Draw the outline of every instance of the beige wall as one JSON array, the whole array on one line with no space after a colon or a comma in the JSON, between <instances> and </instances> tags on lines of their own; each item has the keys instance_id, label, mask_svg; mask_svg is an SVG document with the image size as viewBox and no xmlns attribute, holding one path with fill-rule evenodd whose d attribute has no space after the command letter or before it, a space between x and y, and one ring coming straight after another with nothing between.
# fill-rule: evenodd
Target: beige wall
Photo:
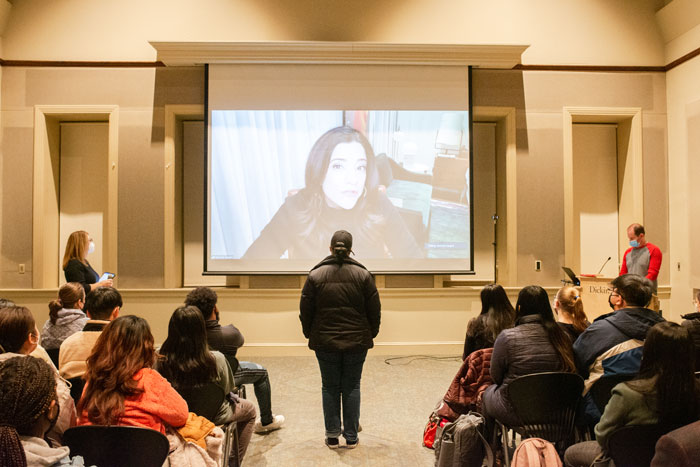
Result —
<instances>
[{"instance_id":1,"label":"beige wall","mask_svg":"<svg viewBox=\"0 0 700 467\"><path fill-rule=\"evenodd\" d=\"M2 58L20 60L156 60L156 55L147 40L338 40L451 43L509 43L532 44L522 58L528 64L662 65L697 46L700 29L692 25L676 26L698 9L690 0L676 0L655 14L663 2L652 0L593 0L582 2L541 1L535 9L531 3L505 0L494 2L409 0L338 2L332 11L317 8L314 0L253 2L217 0L194 4L182 1L107 2L25 0L13 3L2 39ZM594 73L476 70L474 74L474 105L516 107L517 164L517 271L514 286L536 283L557 288L564 257L563 148L562 110L564 106L639 107L643 112L644 216L650 239L665 252L660 281L665 316L676 318L689 309L691 286L700 287L700 247L694 246L690 232L700 232L695 208L700 198L700 190L689 179L700 165L700 155L687 149L696 143L688 137L698 126L694 104L700 100L696 77L700 76L700 58L665 73ZM40 322L45 319L46 304L55 291L28 291L32 283L32 146L34 105L119 105L119 288L124 291L127 313L139 313L150 320L158 340L163 339L169 315L186 291L163 290L163 171L164 105L204 103L202 69L44 68L3 67L0 95L0 294L30 305ZM478 312L478 288L463 287L445 290L383 290L385 318L380 341L389 352L416 346L454 350L463 337L466 320ZM285 291L222 290L224 320L239 324L255 349L304 348L297 324L298 289ZM534 271L534 259L543 260L542 272ZM27 264L27 274L17 274L19 263ZM668 299L673 286L673 305Z\"/></svg>"},{"instance_id":2,"label":"beige wall","mask_svg":"<svg viewBox=\"0 0 700 467\"><path fill-rule=\"evenodd\" d=\"M669 249L668 232L667 163L665 149L666 117L665 78L663 73L597 73L476 70L474 74L473 93L475 105L516 106L517 141L518 237L518 263L517 284L522 285L533 283L555 286L563 276L561 269L564 264L564 211L562 110L564 106L611 107L641 107L643 115L643 138L645 205L644 223L648 226L649 238L666 253ZM662 285L669 284L669 264L664 262L659 280ZM542 272L534 271L534 262L538 259L542 260Z\"/></svg>"},{"instance_id":3,"label":"beige wall","mask_svg":"<svg viewBox=\"0 0 700 467\"><path fill-rule=\"evenodd\" d=\"M0 288L32 287L31 257L32 219L32 167L34 105L118 105L120 113L118 133L119 160L118 217L118 287L123 288L163 288L163 138L164 106L168 104L203 104L203 68L161 69L30 68L4 68L0 99L2 103L2 184L0 188L2 204L2 241L0 245ZM18 264L26 264L26 274L18 274Z\"/></svg>"},{"instance_id":4,"label":"beige wall","mask_svg":"<svg viewBox=\"0 0 700 467\"><path fill-rule=\"evenodd\" d=\"M664 0L593 0L577 1L543 0L528 3L521 0L498 0L487 2L480 0L356 0L351 2L307 0L204 0L197 2L182 0L113 0L96 2L87 0L23 0L14 2L3 38L3 58L19 60L155 60L156 54L146 41L275 41L298 40L363 41L412 43L513 44L532 45L523 55L523 63L534 64L643 65L665 65L664 48L654 12L664 4Z\"/></svg>"}]
</instances>

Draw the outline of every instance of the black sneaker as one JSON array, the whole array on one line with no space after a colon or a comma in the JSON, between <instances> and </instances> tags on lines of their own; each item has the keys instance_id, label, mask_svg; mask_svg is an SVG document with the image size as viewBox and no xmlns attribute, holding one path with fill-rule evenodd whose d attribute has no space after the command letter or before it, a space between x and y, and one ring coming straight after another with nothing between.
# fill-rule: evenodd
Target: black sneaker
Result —
<instances>
[{"instance_id":1,"label":"black sneaker","mask_svg":"<svg viewBox=\"0 0 700 467\"><path fill-rule=\"evenodd\" d=\"M331 449L338 449L339 447L339 442L338 438L326 438L325 440L325 444Z\"/></svg>"},{"instance_id":2,"label":"black sneaker","mask_svg":"<svg viewBox=\"0 0 700 467\"><path fill-rule=\"evenodd\" d=\"M349 449L353 449L357 447L359 443L359 439L352 443L348 441L347 443L346 441L346 448Z\"/></svg>"}]
</instances>

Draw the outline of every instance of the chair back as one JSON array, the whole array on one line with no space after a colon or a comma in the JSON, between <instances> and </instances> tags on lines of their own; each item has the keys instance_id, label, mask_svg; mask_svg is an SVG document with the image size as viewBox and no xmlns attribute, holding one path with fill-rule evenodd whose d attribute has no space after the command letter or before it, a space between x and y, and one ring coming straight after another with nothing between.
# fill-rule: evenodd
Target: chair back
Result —
<instances>
[{"instance_id":1,"label":"chair back","mask_svg":"<svg viewBox=\"0 0 700 467\"><path fill-rule=\"evenodd\" d=\"M79 455L83 457L85 465L95 465L101 467L120 467L129 466L152 467L161 467L168 455L169 449L169 442L165 435L157 431L147 428L128 426L109 426L87 425L67 429L63 435L63 443L70 448L71 456Z\"/></svg>"},{"instance_id":2,"label":"chair back","mask_svg":"<svg viewBox=\"0 0 700 467\"><path fill-rule=\"evenodd\" d=\"M56 368L60 367L59 366L59 353L60 349L58 348L54 348L56 349L45 349L51 360Z\"/></svg>"},{"instance_id":3,"label":"chair back","mask_svg":"<svg viewBox=\"0 0 700 467\"><path fill-rule=\"evenodd\" d=\"M508 396L516 414L521 421L521 426L514 428L525 438L535 437L544 439L554 444L560 454L572 443L574 436L574 423L577 407L580 401L584 383L581 377L576 374L561 372L550 372L527 375L517 378L508 385Z\"/></svg>"},{"instance_id":4,"label":"chair back","mask_svg":"<svg viewBox=\"0 0 700 467\"><path fill-rule=\"evenodd\" d=\"M604 376L598 379L591 387L590 392L594 402L601 414L603 413L606 406L611 397L611 391L617 384L628 381L635 377L637 374L621 374L615 375Z\"/></svg>"},{"instance_id":5,"label":"chair back","mask_svg":"<svg viewBox=\"0 0 700 467\"><path fill-rule=\"evenodd\" d=\"M215 419L224 401L226 395L223 389L214 382L210 382L203 385L187 388L177 388L177 390L183 398L188 404L189 411L204 417L213 422Z\"/></svg>"},{"instance_id":6,"label":"chair back","mask_svg":"<svg viewBox=\"0 0 700 467\"><path fill-rule=\"evenodd\" d=\"M641 425L639 426L626 426L619 429L612 433L608 442L608 452L615 463L616 467L649 467L654 456L656 443L663 434L663 431L656 425Z\"/></svg>"}]
</instances>

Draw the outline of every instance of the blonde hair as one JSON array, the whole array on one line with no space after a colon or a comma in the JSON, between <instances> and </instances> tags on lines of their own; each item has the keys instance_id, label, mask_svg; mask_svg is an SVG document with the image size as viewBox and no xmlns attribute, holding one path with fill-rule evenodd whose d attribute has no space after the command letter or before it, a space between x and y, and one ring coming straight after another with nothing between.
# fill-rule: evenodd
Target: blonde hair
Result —
<instances>
[{"instance_id":1,"label":"blonde hair","mask_svg":"<svg viewBox=\"0 0 700 467\"><path fill-rule=\"evenodd\" d=\"M562 288L557 292L556 299L559 303L561 311L571 316L574 329L579 333L584 331L589 325L583 306L582 300L580 296L580 293L575 287L567 286Z\"/></svg>"},{"instance_id":2,"label":"blonde hair","mask_svg":"<svg viewBox=\"0 0 700 467\"><path fill-rule=\"evenodd\" d=\"M64 270L67 266L68 262L74 258L84 264L87 264L85 259L89 246L89 235L87 231L79 230L81 231L76 231L70 234L68 238L62 264Z\"/></svg>"}]
</instances>

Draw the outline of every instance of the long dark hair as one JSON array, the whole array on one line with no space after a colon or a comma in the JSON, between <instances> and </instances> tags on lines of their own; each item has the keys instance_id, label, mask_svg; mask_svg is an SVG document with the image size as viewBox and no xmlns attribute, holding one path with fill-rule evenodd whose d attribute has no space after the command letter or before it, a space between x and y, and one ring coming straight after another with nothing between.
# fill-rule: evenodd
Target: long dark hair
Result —
<instances>
[{"instance_id":1,"label":"long dark hair","mask_svg":"<svg viewBox=\"0 0 700 467\"><path fill-rule=\"evenodd\" d=\"M492 347L497 337L503 329L513 327L515 319L515 311L503 287L497 284L488 284L481 290L481 302L482 306L480 314L468 322L462 358L463 360L467 358L469 354L476 350Z\"/></svg>"},{"instance_id":2,"label":"long dark hair","mask_svg":"<svg viewBox=\"0 0 700 467\"><path fill-rule=\"evenodd\" d=\"M183 306L176 309L170 319L168 329L168 335L160 349L160 354L164 357L157 362L156 369L176 388L183 388L199 386L214 380L217 375L216 361L210 352L207 344L206 325L201 312L195 306Z\"/></svg>"},{"instance_id":3,"label":"long dark hair","mask_svg":"<svg viewBox=\"0 0 700 467\"><path fill-rule=\"evenodd\" d=\"M318 237L314 239L320 244L326 242L328 232L316 232L317 223L321 220L321 211L325 202L325 197L322 186L327 173L331 155L338 144L356 142L360 144L364 149L367 160L365 186L364 193L360 197L352 211L362 213L362 228L364 233L370 236L375 226L384 222L383 217L376 209L379 192L379 176L376 166L375 154L367 138L360 131L348 126L341 126L332 129L323 134L314 144L307 159L305 174L305 187L303 191L308 199L307 209L300 213L300 225L307 226L301 234L305 237L313 233ZM377 236L376 241L382 241Z\"/></svg>"},{"instance_id":4,"label":"long dark hair","mask_svg":"<svg viewBox=\"0 0 700 467\"><path fill-rule=\"evenodd\" d=\"M497 284L487 284L482 290L480 295L482 307L480 315L486 316L486 324L493 334L494 340L502 330L513 326L515 319L515 311L505 291L501 285Z\"/></svg>"},{"instance_id":5,"label":"long dark hair","mask_svg":"<svg viewBox=\"0 0 700 467\"><path fill-rule=\"evenodd\" d=\"M530 315L539 315L541 322L547 333L549 340L559 355L566 371L574 372L576 369L573 356L573 352L571 340L556 322L553 313L549 300L548 294L542 287L531 285L524 288L520 291L516 305L516 325L522 317Z\"/></svg>"},{"instance_id":6,"label":"long dark hair","mask_svg":"<svg viewBox=\"0 0 700 467\"><path fill-rule=\"evenodd\" d=\"M49 365L40 359L28 356L21 356L12 358L0 363L0 467L23 467L27 465L26 456L20 440L19 435L30 435L39 420L50 408L51 402L57 398L55 377L53 371Z\"/></svg>"},{"instance_id":7,"label":"long dark hair","mask_svg":"<svg viewBox=\"0 0 700 467\"><path fill-rule=\"evenodd\" d=\"M55 325L58 318L58 312L64 308L71 309L76 308L77 302L80 300L85 300L85 291L83 287L80 283L70 282L63 285L58 292L58 298L48 303L50 322Z\"/></svg>"},{"instance_id":8,"label":"long dark hair","mask_svg":"<svg viewBox=\"0 0 700 467\"><path fill-rule=\"evenodd\" d=\"M695 376L695 351L692 339L687 328L671 322L661 322L651 327L647 334L643 348L643 354L638 379L626 383L631 388L648 396L656 396L659 424L666 430L671 430L697 420L700 415L700 385Z\"/></svg>"},{"instance_id":9,"label":"long dark hair","mask_svg":"<svg viewBox=\"0 0 700 467\"><path fill-rule=\"evenodd\" d=\"M146 320L137 316L127 315L111 321L103 330L87 360L87 370L85 374L86 388L78 406L79 415L86 411L88 420L93 424L102 425L118 424L118 420L124 410L124 402L127 397L137 396L143 392L133 376L143 368L150 368L154 363L156 355L153 336Z\"/></svg>"}]
</instances>

